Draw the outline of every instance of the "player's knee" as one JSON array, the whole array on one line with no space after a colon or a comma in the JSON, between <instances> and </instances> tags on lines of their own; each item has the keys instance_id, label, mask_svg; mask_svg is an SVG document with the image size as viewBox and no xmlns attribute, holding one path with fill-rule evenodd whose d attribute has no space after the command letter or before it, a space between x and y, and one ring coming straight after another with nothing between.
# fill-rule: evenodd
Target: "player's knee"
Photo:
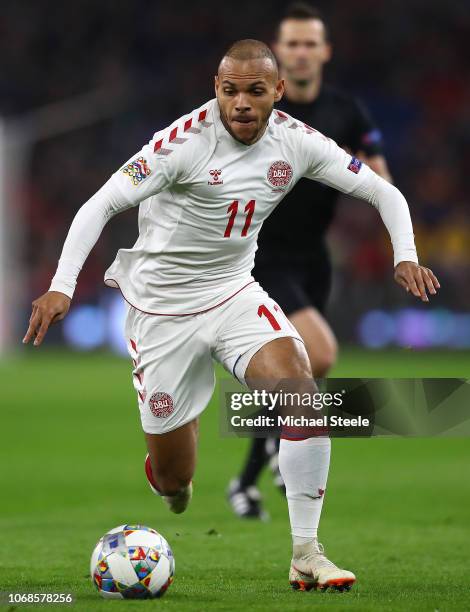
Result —
<instances>
[{"instance_id":1,"label":"player's knee","mask_svg":"<svg viewBox=\"0 0 470 612\"><path fill-rule=\"evenodd\" d=\"M300 380L308 379L312 379L312 370L310 361L306 350L303 344L294 340L293 345L294 349L291 354L290 359L284 362L278 373L280 378L284 378Z\"/></svg>"},{"instance_id":2,"label":"player's knee","mask_svg":"<svg viewBox=\"0 0 470 612\"><path fill-rule=\"evenodd\" d=\"M336 361L337 355L337 351L335 350L326 353L319 358L317 358L311 364L313 376L317 378L321 378L325 377L334 365Z\"/></svg>"},{"instance_id":3,"label":"player's knee","mask_svg":"<svg viewBox=\"0 0 470 612\"><path fill-rule=\"evenodd\" d=\"M336 362L337 358L338 348L336 341L333 339L325 345L320 353L313 355L309 355L313 376L317 378L325 377Z\"/></svg>"},{"instance_id":4,"label":"player's knee","mask_svg":"<svg viewBox=\"0 0 470 612\"><path fill-rule=\"evenodd\" d=\"M250 388L259 388L260 381L267 390L273 390L287 383L298 390L299 384L306 384L310 387L313 382L311 364L304 344L298 340L291 337L287 337L274 340L265 345L251 360L245 373L245 379Z\"/></svg>"}]
</instances>

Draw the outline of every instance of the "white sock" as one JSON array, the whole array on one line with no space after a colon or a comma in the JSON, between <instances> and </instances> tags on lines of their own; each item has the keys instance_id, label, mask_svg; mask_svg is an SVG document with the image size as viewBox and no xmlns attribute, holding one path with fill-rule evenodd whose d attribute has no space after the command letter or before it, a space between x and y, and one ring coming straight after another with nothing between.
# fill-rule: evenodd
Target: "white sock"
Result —
<instances>
[{"instance_id":1,"label":"white sock","mask_svg":"<svg viewBox=\"0 0 470 612\"><path fill-rule=\"evenodd\" d=\"M301 545L307 543L317 537L317 532L320 519L330 460L331 440L327 437L314 437L304 440L294 441L281 439L279 453L279 469L285 482L292 536L294 545Z\"/></svg>"}]
</instances>

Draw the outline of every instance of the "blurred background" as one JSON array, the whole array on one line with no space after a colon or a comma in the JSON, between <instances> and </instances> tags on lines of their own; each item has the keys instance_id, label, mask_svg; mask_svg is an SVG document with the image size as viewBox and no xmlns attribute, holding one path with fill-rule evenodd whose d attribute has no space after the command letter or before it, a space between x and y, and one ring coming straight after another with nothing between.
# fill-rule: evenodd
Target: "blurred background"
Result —
<instances>
[{"instance_id":1,"label":"blurred background","mask_svg":"<svg viewBox=\"0 0 470 612\"><path fill-rule=\"evenodd\" d=\"M289 539L285 501L274 488L269 470L264 472L260 485L272 522L240 525L223 499L226 486L241 464L248 441L220 437L218 416L221 396L216 393L202 418L196 493L189 516L167 516L149 493L142 469L144 449L129 359L121 359L123 303L118 291L104 287L103 275L120 247L131 247L137 236L137 209L120 214L109 222L81 272L71 311L64 322L51 328L40 352L21 344L31 312L31 301L48 290L68 228L78 208L156 131L213 96L213 77L221 54L235 39L253 37L269 42L286 3L279 0L239 0L235 3L163 1L19 0L1 5L0 24L0 403L2 442L0 446L1 528L14 539L16 554L7 546L0 547L1 591L72 592L80 599L75 610L102 610L87 578L88 557L98 537L114 525L137 522L154 525L169 539L177 559L177 581L164 604L165 610L311 610L311 598L293 600L284 583ZM382 130L391 173L410 203L421 260L438 274L443 289L426 306L406 295L392 280L392 249L377 212L366 203L343 199L329 236L334 262L334 284L327 315L342 345L334 377L470 377L470 194L464 186L470 175L470 13L468 0L315 1L328 20L335 51L324 78L361 97ZM469 610L467 560L469 485L462 475L468 473L470 446L467 440L444 437L428 439L335 439L321 533L332 559L347 563L362 576L355 610ZM218 368L218 379L229 375Z\"/></svg>"},{"instance_id":2,"label":"blurred background","mask_svg":"<svg viewBox=\"0 0 470 612\"><path fill-rule=\"evenodd\" d=\"M83 0L65 3L16 0L1 12L0 38L0 348L18 346L26 328L32 300L48 289L69 226L77 210L127 158L152 137L153 133L213 96L213 77L221 54L235 39L251 37L269 42L286 3L241 1L235 5L211 1L193 4L141 0L137 3ZM363 99L384 134L385 152L395 182L410 202L421 262L435 270L443 290L426 307L411 299L393 283L391 246L376 211L366 204L344 199L329 237L336 272L327 316L342 343L376 348L395 347L468 349L470 345L470 228L469 195L464 183L470 174L470 13L467 0L439 0L332 2L316 1L329 23L334 49L333 61L326 68L325 81L338 84ZM118 352L123 350L121 332L123 305L117 291L104 287L103 274L120 247L131 247L137 236L137 208L115 217L105 229L81 273L71 312L63 324L51 328L47 344L66 344L82 350L110 347Z\"/></svg>"}]
</instances>

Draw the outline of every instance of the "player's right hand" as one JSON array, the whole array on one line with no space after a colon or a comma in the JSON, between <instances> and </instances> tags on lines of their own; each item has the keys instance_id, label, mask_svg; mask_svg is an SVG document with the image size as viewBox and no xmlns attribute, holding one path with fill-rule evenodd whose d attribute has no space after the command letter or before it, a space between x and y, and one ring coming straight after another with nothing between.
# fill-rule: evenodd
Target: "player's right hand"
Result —
<instances>
[{"instance_id":1,"label":"player's right hand","mask_svg":"<svg viewBox=\"0 0 470 612\"><path fill-rule=\"evenodd\" d=\"M50 325L63 319L66 315L70 307L71 299L63 293L54 291L49 291L32 302L32 314L30 318L28 329L22 343L26 344L34 337L34 346L40 346Z\"/></svg>"}]
</instances>

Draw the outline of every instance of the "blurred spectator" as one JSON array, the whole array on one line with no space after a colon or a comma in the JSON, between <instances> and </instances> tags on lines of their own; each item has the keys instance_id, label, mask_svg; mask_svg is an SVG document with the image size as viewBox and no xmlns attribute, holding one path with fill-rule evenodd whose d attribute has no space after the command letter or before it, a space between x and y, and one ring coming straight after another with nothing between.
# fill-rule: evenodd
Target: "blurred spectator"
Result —
<instances>
[{"instance_id":1,"label":"blurred spectator","mask_svg":"<svg viewBox=\"0 0 470 612\"><path fill-rule=\"evenodd\" d=\"M0 23L0 115L13 116L105 86L120 84L134 93L128 108L111 119L35 144L29 174L23 181L27 233L25 263L30 273L29 289L32 298L46 289L54 272L66 231L78 207L131 155L158 130L213 95L212 81L221 52L237 38L255 37L270 42L273 26L285 4L279 0L267 3L242 0L235 6L213 1L194 4L142 0L137 3L82 0L70 3L18 1L4 9ZM334 59L326 74L326 80L336 81L363 98L383 129L392 175L409 201L415 224L418 247L422 260L441 276L443 291L433 302L462 310L469 305L470 285L463 281L470 262L470 217L465 183L470 173L470 80L467 67L470 44L470 13L466 0L381 3L365 0L359 3L317 3L329 20L335 45ZM336 266L336 285L331 306L333 324L343 339L351 337L353 322L362 311L377 305L403 305L409 299L391 283L391 251L376 214L365 205L345 201L331 234ZM116 217L106 228L80 276L76 300L94 300L103 289L102 276L118 248L131 245L137 236L136 210ZM348 299L348 313L340 306Z\"/></svg>"}]
</instances>

